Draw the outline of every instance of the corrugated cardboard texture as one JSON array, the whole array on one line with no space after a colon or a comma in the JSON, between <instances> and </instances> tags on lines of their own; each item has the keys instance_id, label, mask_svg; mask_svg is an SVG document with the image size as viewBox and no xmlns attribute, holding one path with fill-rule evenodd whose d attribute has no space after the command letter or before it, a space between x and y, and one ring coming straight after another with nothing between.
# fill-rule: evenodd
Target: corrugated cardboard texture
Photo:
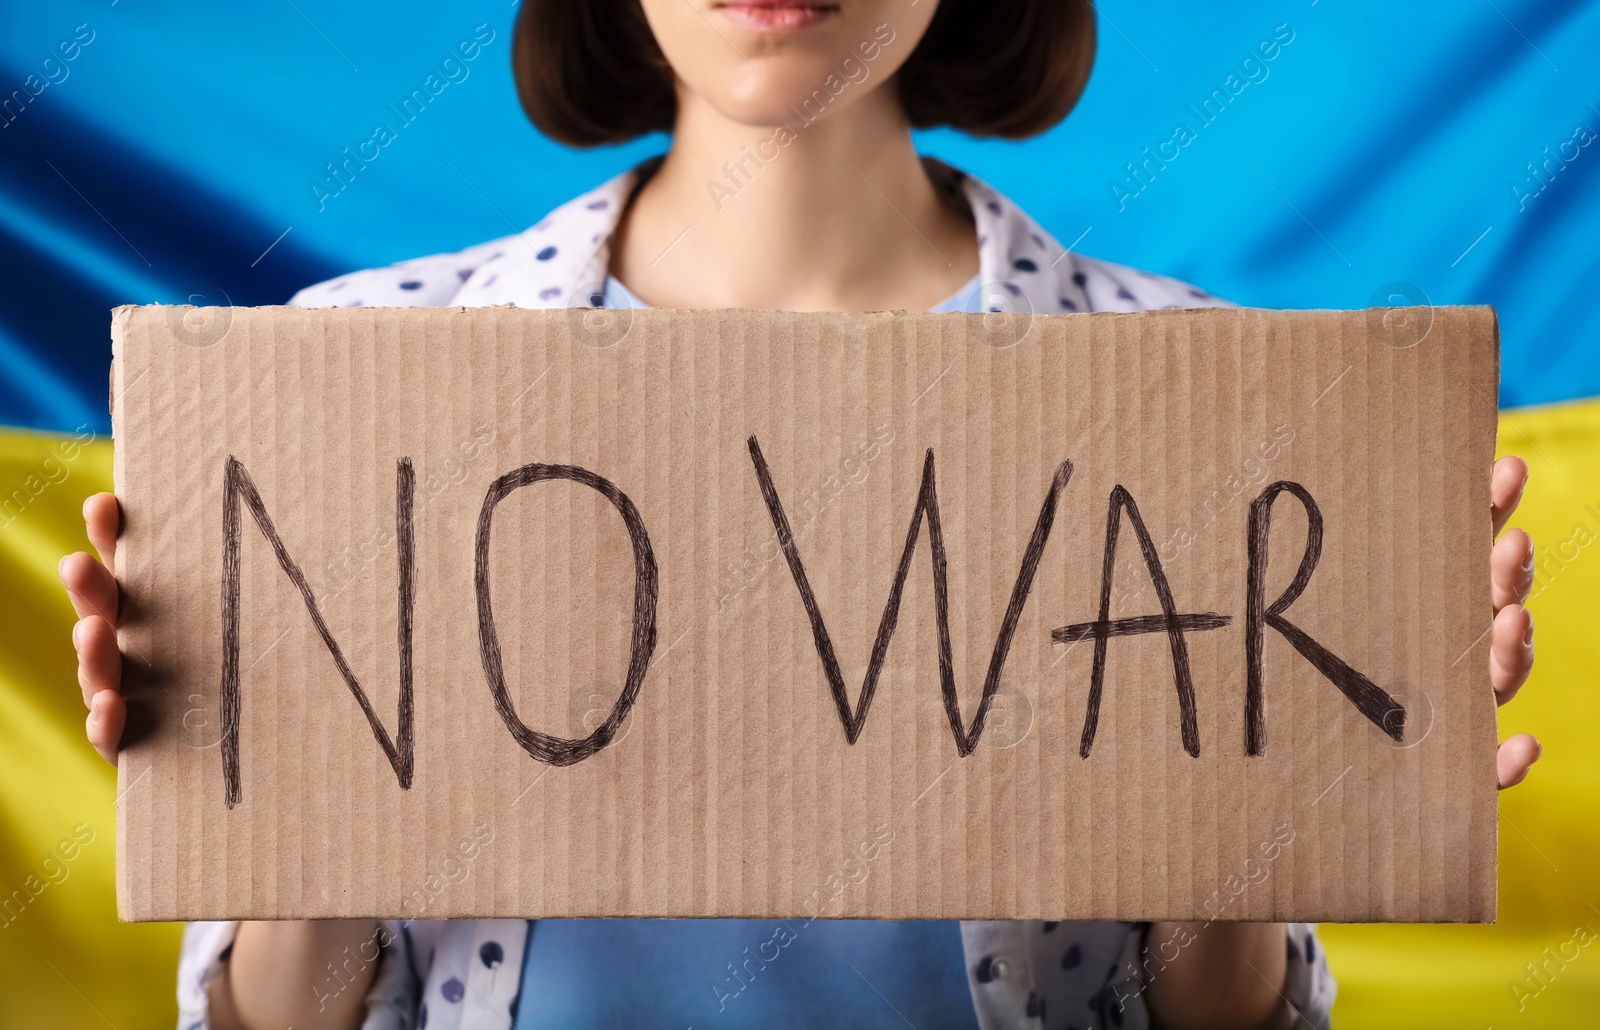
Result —
<instances>
[{"instance_id":1,"label":"corrugated cardboard texture","mask_svg":"<svg viewBox=\"0 0 1600 1030\"><path fill-rule=\"evenodd\" d=\"M1486 307L1324 313L1210 310L1032 318L916 314L120 308L115 314L113 389L130 732L120 763L119 906L124 918L627 916L1491 920L1495 912L1495 710L1486 672L1491 528L1487 487L1496 423L1497 328ZM877 641L881 655L870 707L859 709Z\"/></svg>"}]
</instances>

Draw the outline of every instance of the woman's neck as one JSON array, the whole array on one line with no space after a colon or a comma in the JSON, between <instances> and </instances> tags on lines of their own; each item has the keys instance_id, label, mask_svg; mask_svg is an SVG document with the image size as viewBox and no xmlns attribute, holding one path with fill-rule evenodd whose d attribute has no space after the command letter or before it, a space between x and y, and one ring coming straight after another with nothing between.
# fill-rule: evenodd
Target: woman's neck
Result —
<instances>
[{"instance_id":1,"label":"woman's neck","mask_svg":"<svg viewBox=\"0 0 1600 1030\"><path fill-rule=\"evenodd\" d=\"M611 273L648 305L670 307L842 310L925 309L951 295L978 271L978 248L972 223L939 198L912 145L909 127L892 89L886 84L809 124L799 121L781 130L736 124L684 90L672 146L655 175L638 192L620 224L611 259Z\"/></svg>"}]
</instances>

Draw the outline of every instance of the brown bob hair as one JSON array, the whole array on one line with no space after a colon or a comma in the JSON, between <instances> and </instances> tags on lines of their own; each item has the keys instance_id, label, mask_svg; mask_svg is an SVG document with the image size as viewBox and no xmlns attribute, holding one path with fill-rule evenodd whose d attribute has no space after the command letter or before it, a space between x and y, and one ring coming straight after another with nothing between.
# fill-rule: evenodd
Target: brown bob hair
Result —
<instances>
[{"instance_id":1,"label":"brown bob hair","mask_svg":"<svg viewBox=\"0 0 1600 1030\"><path fill-rule=\"evenodd\" d=\"M1096 41L1094 12L1089 0L942 0L924 37L897 74L900 99L914 128L946 126L978 136L1021 138L1043 132L1063 119L1081 96L1093 64ZM654 132L671 132L676 117L675 77L645 18L639 0L525 0L514 31L512 59L514 77L523 108L536 127L548 137L577 147L616 143Z\"/></svg>"}]
</instances>

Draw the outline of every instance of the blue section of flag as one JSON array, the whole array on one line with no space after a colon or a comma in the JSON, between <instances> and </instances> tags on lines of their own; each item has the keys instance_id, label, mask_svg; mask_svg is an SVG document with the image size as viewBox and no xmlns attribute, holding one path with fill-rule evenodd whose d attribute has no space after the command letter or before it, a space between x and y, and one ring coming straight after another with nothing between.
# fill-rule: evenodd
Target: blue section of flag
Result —
<instances>
[{"instance_id":1,"label":"blue section of flag","mask_svg":"<svg viewBox=\"0 0 1600 1030\"><path fill-rule=\"evenodd\" d=\"M996 184L1077 251L1187 279L1238 302L1267 307L1357 307L1401 297L1428 303L1492 303L1502 313L1505 406L1600 394L1600 314L1586 288L1600 275L1600 146L1600 4L1545 0L1393 5L1364 0L1228 8L1121 0L1101 4L1099 65L1078 112L1040 139L1013 145L926 132L922 146ZM68 430L85 421L105 432L109 308L137 302L282 303L296 288L343 271L467 245L531 225L547 210L665 144L660 138L582 153L554 145L529 128L518 109L509 72L512 6L475 0L453 6L401 0L382 9L322 0L236 6L180 0L160 5L69 0L8 10L0 58L0 424ZM446 85L417 113L400 108L433 74ZM345 165L384 126L388 137L374 159ZM475 57L443 64L476 39Z\"/></svg>"}]
</instances>

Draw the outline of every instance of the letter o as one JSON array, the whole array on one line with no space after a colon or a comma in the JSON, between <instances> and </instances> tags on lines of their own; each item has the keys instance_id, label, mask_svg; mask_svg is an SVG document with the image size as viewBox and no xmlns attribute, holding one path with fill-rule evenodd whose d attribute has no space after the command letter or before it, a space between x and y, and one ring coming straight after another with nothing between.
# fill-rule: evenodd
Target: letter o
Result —
<instances>
[{"instance_id":1,"label":"letter o","mask_svg":"<svg viewBox=\"0 0 1600 1030\"><path fill-rule=\"evenodd\" d=\"M556 767L575 764L599 752L611 742L636 701L656 643L656 608L659 588L657 567L644 523L634 503L613 483L579 466L528 464L499 477L489 488L478 520L475 553L475 588L478 613L481 661L497 712L517 743L536 760ZM636 576L629 668L626 682L607 719L588 736L580 739L559 738L530 729L517 714L506 686L499 643L491 606L489 582L489 552L492 521L496 505L516 489L550 480L567 480L589 487L608 499L621 515L633 546Z\"/></svg>"}]
</instances>

